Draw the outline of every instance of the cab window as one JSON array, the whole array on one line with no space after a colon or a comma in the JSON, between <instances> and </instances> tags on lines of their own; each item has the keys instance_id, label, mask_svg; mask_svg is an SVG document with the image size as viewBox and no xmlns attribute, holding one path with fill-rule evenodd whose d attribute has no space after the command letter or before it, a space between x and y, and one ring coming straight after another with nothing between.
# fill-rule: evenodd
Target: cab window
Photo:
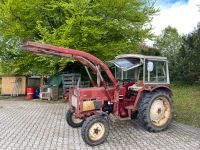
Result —
<instances>
[{"instance_id":1,"label":"cab window","mask_svg":"<svg viewBox=\"0 0 200 150\"><path fill-rule=\"evenodd\" d=\"M147 60L145 63L145 82L158 83L163 83L167 82L167 70L166 70L167 68L166 63L165 61L161 61Z\"/></svg>"}]
</instances>

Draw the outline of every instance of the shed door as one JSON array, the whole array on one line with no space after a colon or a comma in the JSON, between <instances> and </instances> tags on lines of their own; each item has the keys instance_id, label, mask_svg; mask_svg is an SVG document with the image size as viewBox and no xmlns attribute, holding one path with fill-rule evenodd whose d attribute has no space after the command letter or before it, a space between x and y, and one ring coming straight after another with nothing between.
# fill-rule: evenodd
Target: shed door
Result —
<instances>
[{"instance_id":1,"label":"shed door","mask_svg":"<svg viewBox=\"0 0 200 150\"><path fill-rule=\"evenodd\" d=\"M18 87L17 88L20 95L25 95L26 93L26 77L20 76L22 77L2 77L2 90L1 88L2 95L11 95L13 92L14 87L16 79L17 78L21 78L21 81Z\"/></svg>"}]
</instances>

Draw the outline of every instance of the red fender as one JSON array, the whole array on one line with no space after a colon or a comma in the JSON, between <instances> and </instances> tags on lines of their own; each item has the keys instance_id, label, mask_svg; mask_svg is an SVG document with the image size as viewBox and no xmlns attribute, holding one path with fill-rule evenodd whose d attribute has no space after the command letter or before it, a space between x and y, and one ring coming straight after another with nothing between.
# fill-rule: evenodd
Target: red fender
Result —
<instances>
[{"instance_id":1,"label":"red fender","mask_svg":"<svg viewBox=\"0 0 200 150\"><path fill-rule=\"evenodd\" d=\"M156 85L156 86L150 89L149 91L152 91L150 92L157 90L161 90L159 89L163 90L162 89L169 91L172 96L173 94L173 93L169 86L165 85Z\"/></svg>"}]
</instances>

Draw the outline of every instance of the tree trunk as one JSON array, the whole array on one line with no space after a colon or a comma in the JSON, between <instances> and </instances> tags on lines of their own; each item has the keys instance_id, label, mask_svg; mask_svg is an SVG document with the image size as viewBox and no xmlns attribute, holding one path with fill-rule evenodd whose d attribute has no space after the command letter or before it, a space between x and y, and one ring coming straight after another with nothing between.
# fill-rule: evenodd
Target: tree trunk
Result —
<instances>
[{"instance_id":1,"label":"tree trunk","mask_svg":"<svg viewBox=\"0 0 200 150\"><path fill-rule=\"evenodd\" d=\"M42 91L44 84L44 75L42 74L40 78L40 87L41 91Z\"/></svg>"}]
</instances>

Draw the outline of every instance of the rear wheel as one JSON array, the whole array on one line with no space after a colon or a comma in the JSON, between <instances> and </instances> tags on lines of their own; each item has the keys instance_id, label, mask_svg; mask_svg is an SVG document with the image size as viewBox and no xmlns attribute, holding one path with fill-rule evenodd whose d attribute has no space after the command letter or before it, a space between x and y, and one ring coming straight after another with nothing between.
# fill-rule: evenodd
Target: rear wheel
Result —
<instances>
[{"instance_id":1,"label":"rear wheel","mask_svg":"<svg viewBox=\"0 0 200 150\"><path fill-rule=\"evenodd\" d=\"M163 91L159 90L158 91L146 93L142 99L139 105L138 116L138 118L141 124L149 131L154 132L158 132L163 130L167 128L167 127L171 121L173 112L173 103L170 95L167 91Z\"/></svg>"},{"instance_id":2,"label":"rear wheel","mask_svg":"<svg viewBox=\"0 0 200 150\"><path fill-rule=\"evenodd\" d=\"M74 128L76 128L81 127L84 121L83 119L80 119L75 116L74 112L72 112L69 108L66 113L66 120L68 124L69 125Z\"/></svg>"},{"instance_id":3,"label":"rear wheel","mask_svg":"<svg viewBox=\"0 0 200 150\"><path fill-rule=\"evenodd\" d=\"M99 115L95 115L88 118L87 119L84 123L81 130L81 134L84 141L86 143L91 146L95 146L103 143L106 139L109 133L109 123L108 119L103 116Z\"/></svg>"}]
</instances>

